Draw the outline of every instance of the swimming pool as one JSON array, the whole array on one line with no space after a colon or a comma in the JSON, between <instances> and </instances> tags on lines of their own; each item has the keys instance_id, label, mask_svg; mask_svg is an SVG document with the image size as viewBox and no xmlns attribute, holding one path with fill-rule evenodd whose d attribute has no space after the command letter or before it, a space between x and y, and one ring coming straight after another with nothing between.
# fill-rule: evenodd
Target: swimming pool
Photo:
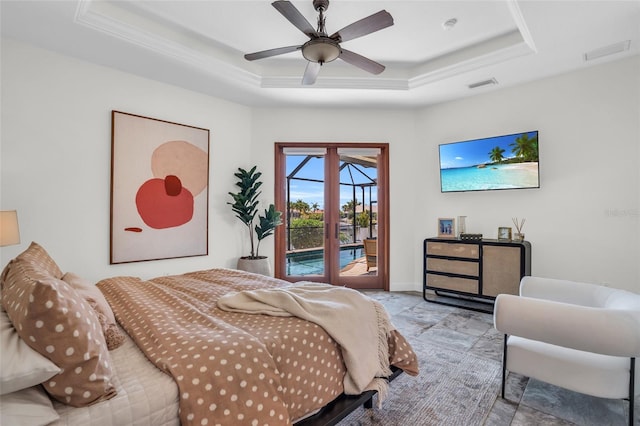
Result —
<instances>
[{"instance_id":1,"label":"swimming pool","mask_svg":"<svg viewBox=\"0 0 640 426\"><path fill-rule=\"evenodd\" d=\"M287 254L286 269L286 274L298 276L313 275L320 275L324 274L324 249L314 250ZM340 252L340 270L354 260L365 256L362 246L349 247L341 247Z\"/></svg>"}]
</instances>

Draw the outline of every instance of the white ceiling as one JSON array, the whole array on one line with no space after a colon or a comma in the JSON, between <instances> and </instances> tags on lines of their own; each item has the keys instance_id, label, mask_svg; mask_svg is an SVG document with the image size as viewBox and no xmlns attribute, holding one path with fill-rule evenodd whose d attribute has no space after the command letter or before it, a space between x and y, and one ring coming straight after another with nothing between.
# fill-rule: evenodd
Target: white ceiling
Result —
<instances>
[{"instance_id":1,"label":"white ceiling","mask_svg":"<svg viewBox=\"0 0 640 426\"><path fill-rule=\"evenodd\" d=\"M326 14L327 33L332 33L355 21L385 8L394 18L393 26L357 39L342 43L343 47L387 66L381 75L371 75L340 60L325 64L314 86L301 86L301 80L306 64L299 51L253 62L244 61L243 54L279 47L303 44L308 38L272 7L269 0L139 1L76 0L72 1L1 1L0 5L2 35L110 67L248 105L263 106L274 105L344 107L416 107L491 91L625 57L640 54L640 1L444 0L381 1L359 0L332 0ZM310 0L292 2L315 28L317 15ZM585 53L604 48L615 50L624 45L628 50L585 62ZM497 84L470 89L469 84L494 79ZM458 19L454 28L445 30L442 23L452 18Z\"/></svg>"}]
</instances>

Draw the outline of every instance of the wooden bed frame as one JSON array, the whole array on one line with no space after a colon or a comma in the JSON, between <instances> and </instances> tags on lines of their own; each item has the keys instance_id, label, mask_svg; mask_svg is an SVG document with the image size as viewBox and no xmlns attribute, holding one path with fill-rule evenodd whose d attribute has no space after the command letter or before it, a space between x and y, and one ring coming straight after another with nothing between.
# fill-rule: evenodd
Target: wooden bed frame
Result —
<instances>
[{"instance_id":1,"label":"wooden bed frame","mask_svg":"<svg viewBox=\"0 0 640 426\"><path fill-rule=\"evenodd\" d=\"M373 407L373 396L378 392L371 390L358 395L350 395L342 394L326 406L322 408L319 412L298 422L294 423L294 426L334 426L356 409L361 405L365 408L369 409ZM404 371L397 367L391 365L392 374L388 379L390 383Z\"/></svg>"}]
</instances>

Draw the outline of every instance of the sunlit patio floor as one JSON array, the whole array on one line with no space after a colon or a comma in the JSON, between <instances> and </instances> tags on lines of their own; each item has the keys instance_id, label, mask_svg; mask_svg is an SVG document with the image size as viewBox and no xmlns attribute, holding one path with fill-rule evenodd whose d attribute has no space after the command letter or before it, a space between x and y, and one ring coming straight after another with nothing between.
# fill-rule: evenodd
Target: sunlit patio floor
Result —
<instances>
[{"instance_id":1,"label":"sunlit patio floor","mask_svg":"<svg viewBox=\"0 0 640 426\"><path fill-rule=\"evenodd\" d=\"M365 257L361 257L352 261L348 264L340 271L340 275L345 276L375 275L377 272L377 267L372 267L367 271L366 261Z\"/></svg>"}]
</instances>

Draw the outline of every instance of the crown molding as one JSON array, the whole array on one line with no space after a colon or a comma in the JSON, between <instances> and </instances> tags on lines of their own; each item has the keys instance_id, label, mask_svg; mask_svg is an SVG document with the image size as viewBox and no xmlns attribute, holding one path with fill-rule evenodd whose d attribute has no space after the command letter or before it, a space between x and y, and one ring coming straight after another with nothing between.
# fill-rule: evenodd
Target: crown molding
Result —
<instances>
[{"instance_id":1,"label":"crown molding","mask_svg":"<svg viewBox=\"0 0 640 426\"><path fill-rule=\"evenodd\" d=\"M266 88L294 88L298 89L302 88L311 89L320 88L349 89L360 90L364 89L383 90L391 90L404 91L409 90L407 79L373 78L360 78L338 77L327 76L317 80L313 86L301 86L301 82L302 76L294 77L262 77L261 82L261 87Z\"/></svg>"},{"instance_id":2,"label":"crown molding","mask_svg":"<svg viewBox=\"0 0 640 426\"><path fill-rule=\"evenodd\" d=\"M516 0L508 0L509 9L517 27L514 31L418 64L396 65L399 77L346 77L324 75L312 86L301 86L301 76L261 75L257 66L249 65L245 68L242 63L229 53L196 39L185 38L182 33L178 43L160 34L158 22L154 22L152 17L141 15L117 6L117 3L92 0L79 0L74 21L78 24L167 57L196 69L205 74L230 83L255 88L292 88L303 89L327 88L340 89L408 91L474 70L537 52ZM172 30L164 28L165 33Z\"/></svg>"},{"instance_id":3,"label":"crown molding","mask_svg":"<svg viewBox=\"0 0 640 426\"><path fill-rule=\"evenodd\" d=\"M110 3L91 0L79 0L74 22L94 30L102 32L124 41L171 58L177 61L199 69L206 73L222 79L256 87L260 85L260 76L245 69L225 61L186 46L145 30L140 27L129 24L122 19L115 19L118 13Z\"/></svg>"},{"instance_id":4,"label":"crown molding","mask_svg":"<svg viewBox=\"0 0 640 426\"><path fill-rule=\"evenodd\" d=\"M507 36L517 38L520 40L483 53L477 52L468 59L464 59L458 58L449 65L441 64L428 71L414 74L409 80L408 84L410 89L416 88L462 74L471 71L503 62L522 56L535 53L526 42L521 39L519 32L515 31Z\"/></svg>"}]
</instances>

